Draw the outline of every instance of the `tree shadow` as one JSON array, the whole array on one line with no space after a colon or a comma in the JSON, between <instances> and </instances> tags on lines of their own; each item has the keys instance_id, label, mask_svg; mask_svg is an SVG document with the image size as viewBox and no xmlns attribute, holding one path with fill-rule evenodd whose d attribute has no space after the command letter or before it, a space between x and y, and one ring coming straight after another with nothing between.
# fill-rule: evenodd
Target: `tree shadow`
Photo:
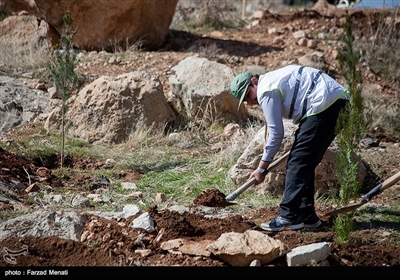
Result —
<instances>
[{"instance_id":1,"label":"tree shadow","mask_svg":"<svg viewBox=\"0 0 400 280\"><path fill-rule=\"evenodd\" d=\"M371 217L367 220L369 221L355 222L354 225L357 230L364 229L392 229L398 231L400 230L400 222L399 224L400 216L400 211L396 209L389 207L380 209L375 206L368 206L358 210L357 216L367 217Z\"/></svg>"},{"instance_id":2,"label":"tree shadow","mask_svg":"<svg viewBox=\"0 0 400 280\"><path fill-rule=\"evenodd\" d=\"M160 51L189 52L188 51L201 53L207 48L215 49L220 54L227 54L231 56L249 57L256 56L274 51L283 51L284 48L273 46L265 46L251 42L245 42L233 40L224 40L205 36L201 36L184 31L170 30L163 45L160 49Z\"/></svg>"}]
</instances>

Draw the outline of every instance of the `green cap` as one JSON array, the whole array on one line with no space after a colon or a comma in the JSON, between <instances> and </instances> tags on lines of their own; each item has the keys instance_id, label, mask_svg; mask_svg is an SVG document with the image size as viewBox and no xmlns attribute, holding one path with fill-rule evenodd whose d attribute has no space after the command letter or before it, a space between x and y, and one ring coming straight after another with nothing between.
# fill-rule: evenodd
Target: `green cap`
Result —
<instances>
[{"instance_id":1,"label":"green cap","mask_svg":"<svg viewBox=\"0 0 400 280\"><path fill-rule=\"evenodd\" d=\"M239 100L238 111L242 102L245 96L245 92L246 92L248 87L251 83L251 79L253 76L251 73L247 72L243 72L239 74L232 80L231 85L231 91L234 96Z\"/></svg>"}]
</instances>

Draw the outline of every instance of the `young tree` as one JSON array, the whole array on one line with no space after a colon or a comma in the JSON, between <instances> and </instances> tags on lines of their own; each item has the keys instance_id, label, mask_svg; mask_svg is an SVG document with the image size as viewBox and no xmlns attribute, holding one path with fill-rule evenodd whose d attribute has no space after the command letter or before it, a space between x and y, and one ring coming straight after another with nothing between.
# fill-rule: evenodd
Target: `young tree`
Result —
<instances>
[{"instance_id":1,"label":"young tree","mask_svg":"<svg viewBox=\"0 0 400 280\"><path fill-rule=\"evenodd\" d=\"M73 20L67 11L63 16L64 29L60 39L60 46L54 46L53 56L50 63L49 68L54 80L57 91L62 101L62 105L61 112L62 110L61 130L62 138L60 166L63 167L64 159L65 135L65 114L67 110L66 104L71 93L79 87L79 79L75 69L78 61L73 49L72 42L73 35L72 24Z\"/></svg>"},{"instance_id":2,"label":"young tree","mask_svg":"<svg viewBox=\"0 0 400 280\"><path fill-rule=\"evenodd\" d=\"M357 154L358 144L366 129L366 121L364 116L363 99L361 95L362 89L362 77L361 72L358 66L360 58L360 53L354 50L354 37L352 32L350 15L346 12L345 33L340 40L345 44L343 50L339 52L338 58L341 72L347 83L351 95L350 106L339 116L337 136L339 152L336 165L336 173L341 187L339 197L339 205L343 205L348 204L351 200L356 198L360 189L360 183L357 178L358 173L359 161ZM353 219L351 214L340 214L335 221L335 228L339 242L347 239L348 235L353 229Z\"/></svg>"}]
</instances>

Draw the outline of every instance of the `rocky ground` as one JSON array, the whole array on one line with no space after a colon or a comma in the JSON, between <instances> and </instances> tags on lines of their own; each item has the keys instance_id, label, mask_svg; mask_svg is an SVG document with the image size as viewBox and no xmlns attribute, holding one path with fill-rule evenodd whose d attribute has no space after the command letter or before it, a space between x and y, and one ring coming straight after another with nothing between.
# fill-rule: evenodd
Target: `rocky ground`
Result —
<instances>
[{"instance_id":1,"label":"rocky ground","mask_svg":"<svg viewBox=\"0 0 400 280\"><path fill-rule=\"evenodd\" d=\"M229 267L227 263L213 256L205 257L182 254L172 254L159 248L161 242L176 238L182 238L193 241L216 240L223 232L243 232L249 229L261 230L259 224L276 217L279 208L264 208L235 213L223 218L218 217L219 211L223 211L225 207L215 207L214 216L206 218L195 210L181 215L166 209L158 209L156 205L147 210L154 219L157 231L150 235L129 229L128 226L134 218L111 220L102 218L86 213L88 219L84 230L91 232L92 239L85 242L61 239L55 236L45 237L17 237L0 240L0 248L19 250L26 244L29 253L16 256L17 264L12 266L4 258L0 259L0 265L12 269L13 266L24 267L97 267L154 266L171 267L175 266L196 267ZM259 23L250 28L214 32L201 36L185 32L171 31L170 37L162 50L155 52L144 52L137 54L136 58L127 64L95 62L80 65L78 71L93 78L105 75L113 75L136 70L146 70L159 75L167 93L170 68L187 56L198 55L229 65L236 70L246 65L260 65L268 69L274 69L289 61L297 62L296 58L305 54L315 53L322 54L324 67L340 81L339 68L333 49L319 40L316 47L299 46L298 41L293 35L294 30L302 29L314 34L328 30L338 30L343 22L343 10L337 10L327 15L311 9L284 11L277 14L266 11ZM271 237L281 240L290 248L322 241L330 242L332 251L328 260L331 267L400 267L400 235L399 226L395 224L377 224L365 222L356 223L357 233L351 236L350 241L342 244L336 243L332 219L325 219L321 227L315 230L303 230L290 232L268 233ZM376 133L380 140L379 146L363 150L363 157L385 179L399 171L400 153L398 138L388 135ZM1 181L17 180L23 183L34 182L35 176L27 178L27 174L37 174L41 166L39 163L31 162L2 150L0 154L0 177ZM398 89L380 76L363 69L364 84L368 87L379 87L379 93L386 98L395 100ZM371 201L377 209L400 203L400 184L396 184ZM374 17L379 18L379 12L358 10L352 11L356 31L360 36ZM283 267L288 266L283 256L262 267ZM82 178L69 177L67 183L78 191ZM317 213L321 215L334 208L318 202ZM97 167L95 162L83 162L74 161L73 166L85 166L89 169ZM135 253L135 249L151 249L151 254L146 256ZM2 211L14 211L8 204L3 202L0 206ZM47 176L50 184L56 186L64 183ZM102 54L92 54L93 61L101 61ZM18 135L9 135L8 139L24 137L21 130ZM185 279L200 277L200 273L193 275L185 275ZM15 196L8 199L18 199L24 205L24 197ZM140 178L140 174L131 174L131 178ZM97 246L93 246L94 240L102 240ZM371 270L365 270L370 274L365 276L375 276ZM175 274L174 280L184 276ZM96 270L89 269L89 273L95 274ZM229 274L231 279L238 276Z\"/></svg>"}]
</instances>

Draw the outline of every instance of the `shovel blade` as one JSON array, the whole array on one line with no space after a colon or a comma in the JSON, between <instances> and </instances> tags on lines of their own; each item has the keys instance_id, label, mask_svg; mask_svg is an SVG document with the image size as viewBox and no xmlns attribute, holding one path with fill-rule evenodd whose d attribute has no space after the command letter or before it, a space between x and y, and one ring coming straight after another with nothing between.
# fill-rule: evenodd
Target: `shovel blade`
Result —
<instances>
[{"instance_id":1,"label":"shovel blade","mask_svg":"<svg viewBox=\"0 0 400 280\"><path fill-rule=\"evenodd\" d=\"M364 204L365 203L360 202L360 203L351 204L341 208L334 210L323 215L322 218L327 218L336 216L340 214L348 213L354 211L358 208Z\"/></svg>"},{"instance_id":2,"label":"shovel blade","mask_svg":"<svg viewBox=\"0 0 400 280\"><path fill-rule=\"evenodd\" d=\"M229 205L236 205L239 203L236 201L226 199L226 203Z\"/></svg>"},{"instance_id":3,"label":"shovel blade","mask_svg":"<svg viewBox=\"0 0 400 280\"><path fill-rule=\"evenodd\" d=\"M236 205L238 203L235 201L230 201L226 200L226 201L219 202L216 204L211 207L224 207Z\"/></svg>"}]
</instances>

